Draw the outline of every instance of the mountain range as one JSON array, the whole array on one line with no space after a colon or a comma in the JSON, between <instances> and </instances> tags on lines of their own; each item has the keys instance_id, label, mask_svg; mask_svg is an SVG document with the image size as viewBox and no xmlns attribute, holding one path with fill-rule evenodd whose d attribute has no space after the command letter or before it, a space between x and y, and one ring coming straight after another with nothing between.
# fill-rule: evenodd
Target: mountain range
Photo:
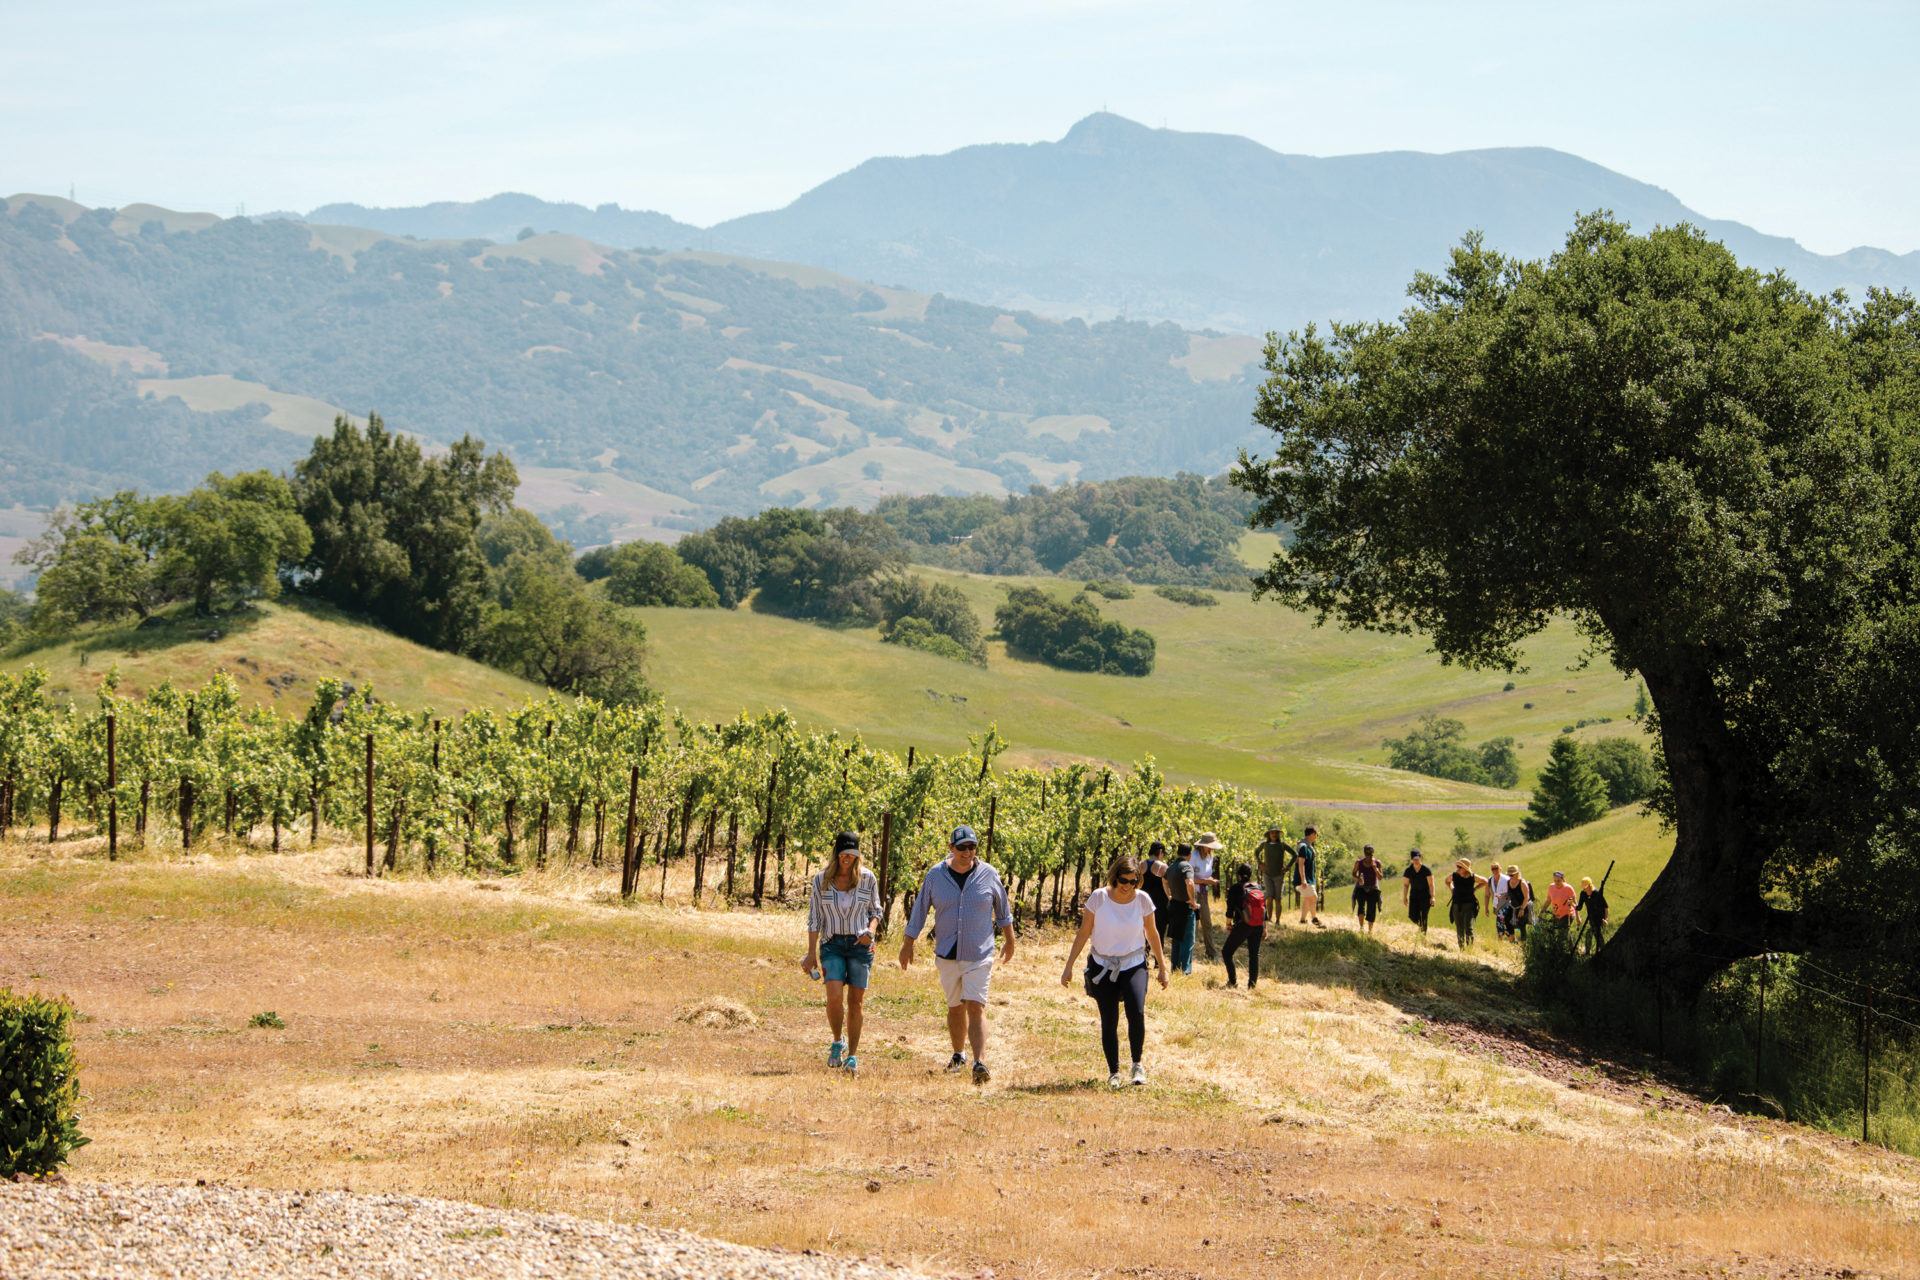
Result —
<instances>
[{"instance_id":1,"label":"mountain range","mask_svg":"<svg viewBox=\"0 0 1920 1280\"><path fill-rule=\"evenodd\" d=\"M1920 288L1920 256L1861 247L1839 255L1817 255L1789 239L1695 213L1667 191L1549 148L1500 148L1441 154L1396 152L1323 158L1279 153L1243 137L1148 128L1111 113L1084 118L1056 143L975 145L942 155L871 159L805 193L786 207L698 228L656 213L546 203L518 195L401 210L335 205L312 211L309 222L342 222L421 237L480 235L504 241L526 229L563 231L607 244L718 251L811 264L867 281L1061 317L1166 319L1193 328L1258 334L1319 321L1387 318L1397 314L1414 271L1437 268L1466 232L1479 229L1493 247L1526 258L1558 249L1577 214L1605 209L1642 230L1686 221L1725 243L1747 266L1784 271L1807 289Z\"/></svg>"}]
</instances>

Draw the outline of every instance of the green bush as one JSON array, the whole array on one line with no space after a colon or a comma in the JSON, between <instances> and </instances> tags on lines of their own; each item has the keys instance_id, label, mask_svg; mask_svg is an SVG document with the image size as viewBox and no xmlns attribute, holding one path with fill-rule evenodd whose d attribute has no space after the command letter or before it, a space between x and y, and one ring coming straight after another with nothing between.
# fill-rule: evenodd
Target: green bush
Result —
<instances>
[{"instance_id":1,"label":"green bush","mask_svg":"<svg viewBox=\"0 0 1920 1280\"><path fill-rule=\"evenodd\" d=\"M1109 600L1131 599L1135 595L1131 583L1118 579L1098 579L1087 581L1084 585L1085 590Z\"/></svg>"},{"instance_id":2,"label":"green bush","mask_svg":"<svg viewBox=\"0 0 1920 1280\"><path fill-rule=\"evenodd\" d=\"M1168 600L1190 606L1201 607L1212 607L1218 605L1218 600L1212 593L1200 589L1175 585L1161 585L1154 590L1156 595Z\"/></svg>"},{"instance_id":3,"label":"green bush","mask_svg":"<svg viewBox=\"0 0 1920 1280\"><path fill-rule=\"evenodd\" d=\"M919 617L905 617L895 623L884 638L885 642L920 650L953 660L985 665L984 646L970 650L950 637L935 630L933 624Z\"/></svg>"},{"instance_id":4,"label":"green bush","mask_svg":"<svg viewBox=\"0 0 1920 1280\"><path fill-rule=\"evenodd\" d=\"M286 1023L274 1010L253 1014L249 1021L250 1028L275 1029L285 1029Z\"/></svg>"},{"instance_id":5,"label":"green bush","mask_svg":"<svg viewBox=\"0 0 1920 1280\"><path fill-rule=\"evenodd\" d=\"M77 1068L68 1024L74 1011L67 1001L17 994L0 987L0 1178L20 1173L40 1175L53 1171L89 1140L80 1133L75 1109L78 1099Z\"/></svg>"}]
</instances>

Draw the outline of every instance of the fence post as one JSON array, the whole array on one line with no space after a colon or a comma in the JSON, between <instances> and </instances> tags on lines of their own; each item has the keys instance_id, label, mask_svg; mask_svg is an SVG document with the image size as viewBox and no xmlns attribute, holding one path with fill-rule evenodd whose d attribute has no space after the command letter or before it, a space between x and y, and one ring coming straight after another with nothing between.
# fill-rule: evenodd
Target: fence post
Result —
<instances>
[{"instance_id":1,"label":"fence post","mask_svg":"<svg viewBox=\"0 0 1920 1280\"><path fill-rule=\"evenodd\" d=\"M109 861L117 861L117 802L116 717L110 714L106 717L107 739L107 761Z\"/></svg>"},{"instance_id":2,"label":"fence post","mask_svg":"<svg viewBox=\"0 0 1920 1280\"><path fill-rule=\"evenodd\" d=\"M883 911L878 930L878 937L884 939L889 931L892 903L890 892L892 877L890 850L892 819L892 810L885 810L882 815L878 862L880 866L880 893Z\"/></svg>"},{"instance_id":3,"label":"fence post","mask_svg":"<svg viewBox=\"0 0 1920 1280\"><path fill-rule=\"evenodd\" d=\"M1863 1023L1863 1057L1862 1128L1861 1139L1864 1144L1869 1142L1871 1047L1871 1039L1873 1023L1873 989L1868 987Z\"/></svg>"},{"instance_id":4,"label":"fence post","mask_svg":"<svg viewBox=\"0 0 1920 1280\"><path fill-rule=\"evenodd\" d=\"M1763 939L1762 969L1760 976L1760 993L1756 1037L1755 1066L1754 1076L1756 1093L1760 1090L1764 1048L1764 1033L1770 950L1768 941Z\"/></svg>"},{"instance_id":5,"label":"fence post","mask_svg":"<svg viewBox=\"0 0 1920 1280\"><path fill-rule=\"evenodd\" d=\"M631 899L633 891L635 838L636 833L638 769L637 764L630 767L629 799L623 844L621 883L621 896L623 900Z\"/></svg>"},{"instance_id":6,"label":"fence post","mask_svg":"<svg viewBox=\"0 0 1920 1280\"><path fill-rule=\"evenodd\" d=\"M370 732L365 735L365 873L368 878L375 876L374 830L374 735Z\"/></svg>"},{"instance_id":7,"label":"fence post","mask_svg":"<svg viewBox=\"0 0 1920 1280\"><path fill-rule=\"evenodd\" d=\"M990 806L987 831L984 848L982 855L983 860L990 860L993 848L997 811L997 794L990 796Z\"/></svg>"}]
</instances>

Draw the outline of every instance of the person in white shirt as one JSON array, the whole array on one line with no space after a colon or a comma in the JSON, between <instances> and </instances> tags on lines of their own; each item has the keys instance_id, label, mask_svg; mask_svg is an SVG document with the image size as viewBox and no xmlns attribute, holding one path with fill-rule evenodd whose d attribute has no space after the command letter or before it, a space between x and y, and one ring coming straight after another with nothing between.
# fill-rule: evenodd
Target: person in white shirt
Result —
<instances>
[{"instance_id":1,"label":"person in white shirt","mask_svg":"<svg viewBox=\"0 0 1920 1280\"><path fill-rule=\"evenodd\" d=\"M1110 1070L1109 1084L1117 1088L1129 1083L1119 1069L1118 1023L1121 1007L1126 1011L1132 1064L1131 1084L1142 1085L1148 1081L1142 1064L1145 1030L1144 1006L1147 988L1147 958L1150 951L1162 990L1168 986L1167 963L1153 918L1155 911L1152 899L1140 889L1143 873L1139 860L1124 855L1111 865L1106 888L1094 891L1083 908L1081 923L1061 976L1062 987L1071 987L1075 963L1083 948L1090 953L1082 982L1101 1012L1103 1050Z\"/></svg>"},{"instance_id":2,"label":"person in white shirt","mask_svg":"<svg viewBox=\"0 0 1920 1280\"><path fill-rule=\"evenodd\" d=\"M1486 901L1488 913L1494 921L1497 940L1505 940L1508 934L1503 922L1503 917L1508 888L1509 877L1503 873L1501 865L1495 861L1491 865L1487 883Z\"/></svg>"}]
</instances>

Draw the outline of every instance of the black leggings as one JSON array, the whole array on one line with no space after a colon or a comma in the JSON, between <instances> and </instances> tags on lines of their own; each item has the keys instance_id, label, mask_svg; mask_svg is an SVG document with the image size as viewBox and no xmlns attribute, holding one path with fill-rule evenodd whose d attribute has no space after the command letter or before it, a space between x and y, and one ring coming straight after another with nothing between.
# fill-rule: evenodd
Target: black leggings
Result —
<instances>
[{"instance_id":1,"label":"black leggings","mask_svg":"<svg viewBox=\"0 0 1920 1280\"><path fill-rule=\"evenodd\" d=\"M1264 938L1264 927L1257 927L1235 922L1229 930L1223 949L1223 955L1230 985L1236 985L1237 979L1234 958L1235 951L1245 944L1247 951L1248 984L1250 988L1257 984L1258 978L1260 953Z\"/></svg>"},{"instance_id":2,"label":"black leggings","mask_svg":"<svg viewBox=\"0 0 1920 1280\"><path fill-rule=\"evenodd\" d=\"M1376 921L1377 913L1381 900L1381 893L1377 888L1373 889L1362 888L1358 891L1359 899L1358 907L1360 918L1370 924Z\"/></svg>"},{"instance_id":3,"label":"black leggings","mask_svg":"<svg viewBox=\"0 0 1920 1280\"><path fill-rule=\"evenodd\" d=\"M1141 1061L1145 1034L1144 1008L1148 982L1148 967L1143 963L1104 981L1098 977L1099 970L1090 964L1085 977L1085 989L1097 1004L1101 1018L1102 1046L1110 1073L1119 1072L1118 1020L1122 1004L1126 1009L1131 1060L1135 1065Z\"/></svg>"},{"instance_id":4,"label":"black leggings","mask_svg":"<svg viewBox=\"0 0 1920 1280\"><path fill-rule=\"evenodd\" d=\"M1409 906L1410 919L1419 929L1423 934L1427 931L1431 903L1431 899L1410 899Z\"/></svg>"}]
</instances>

